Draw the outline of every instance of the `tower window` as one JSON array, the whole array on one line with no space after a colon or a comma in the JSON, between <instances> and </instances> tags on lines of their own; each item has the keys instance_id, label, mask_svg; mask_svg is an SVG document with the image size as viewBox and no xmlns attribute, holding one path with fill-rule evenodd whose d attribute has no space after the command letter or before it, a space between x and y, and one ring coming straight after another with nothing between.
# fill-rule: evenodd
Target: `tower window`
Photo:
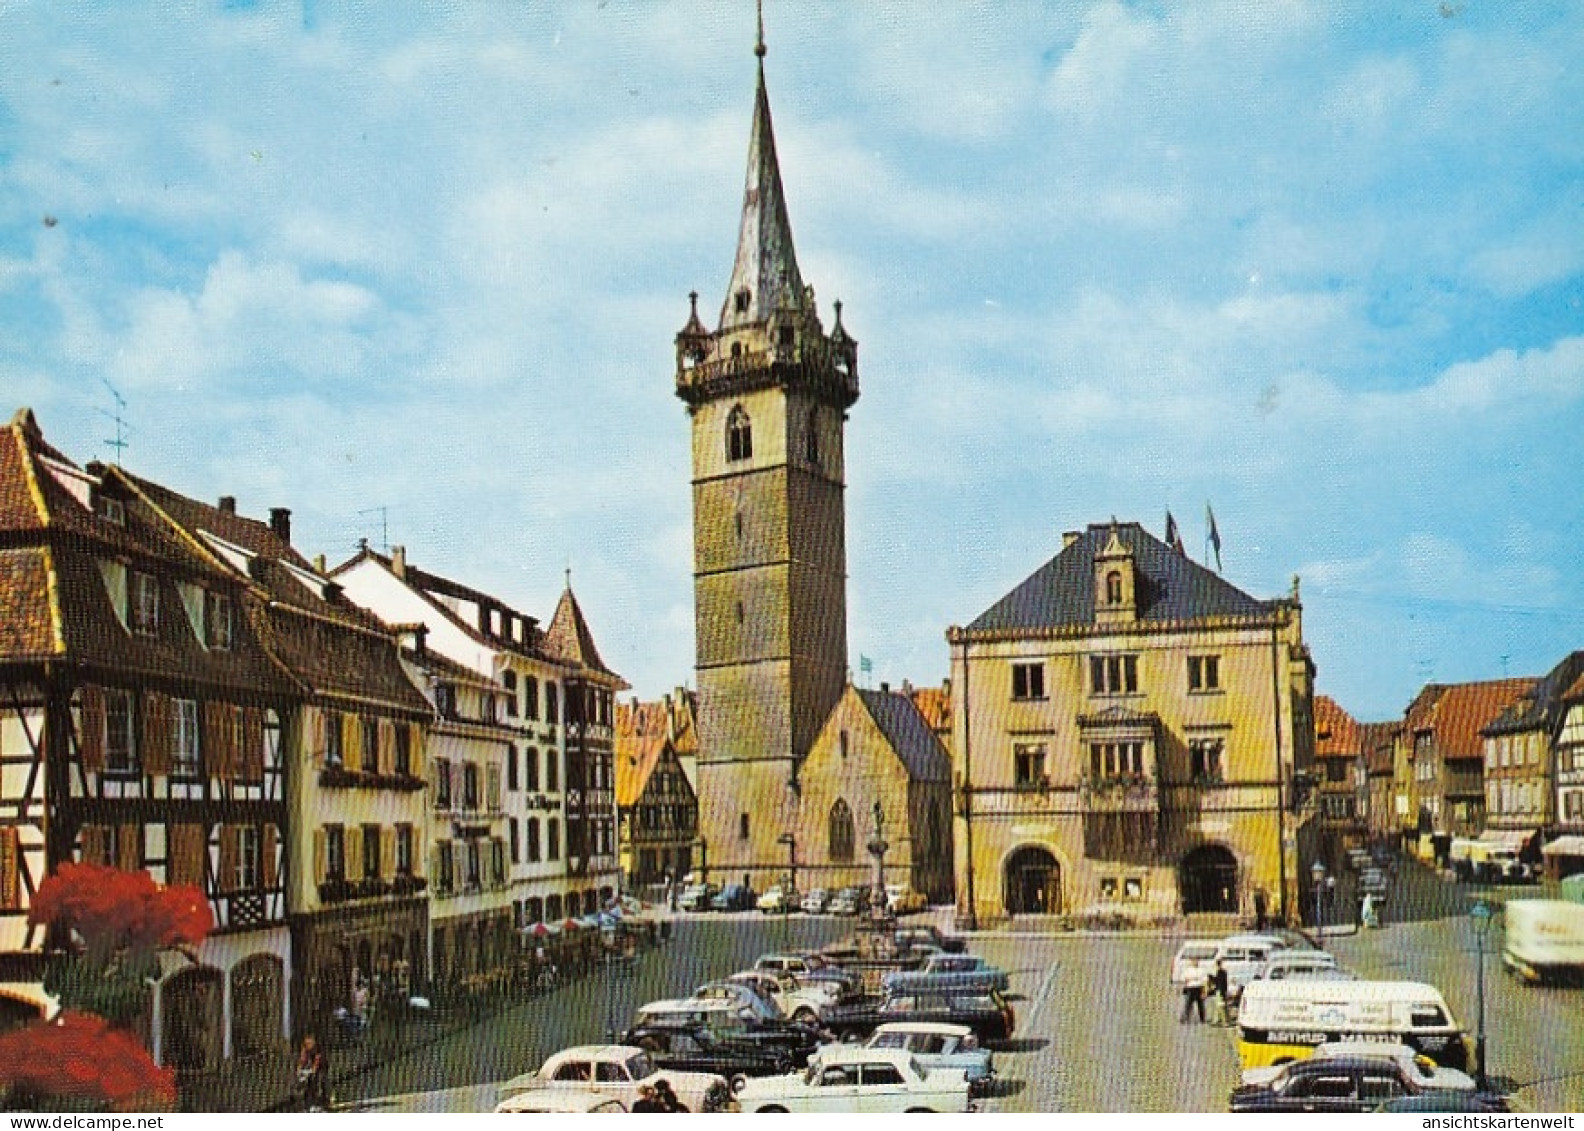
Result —
<instances>
[{"instance_id":1,"label":"tower window","mask_svg":"<svg viewBox=\"0 0 1584 1131\"><path fill-rule=\"evenodd\" d=\"M737 537L740 539L744 536L744 518L740 511L735 514L735 529Z\"/></svg>"},{"instance_id":2,"label":"tower window","mask_svg":"<svg viewBox=\"0 0 1584 1131\"><path fill-rule=\"evenodd\" d=\"M739 838L747 841L750 837L750 817L748 813L741 813L739 819Z\"/></svg>"},{"instance_id":3,"label":"tower window","mask_svg":"<svg viewBox=\"0 0 1584 1131\"><path fill-rule=\"evenodd\" d=\"M746 313L749 308L751 294L748 288L743 288L738 291L734 297L734 305L736 313Z\"/></svg>"},{"instance_id":4,"label":"tower window","mask_svg":"<svg viewBox=\"0 0 1584 1131\"><path fill-rule=\"evenodd\" d=\"M733 408L728 416L727 431L727 454L730 461L746 460L752 457L752 432L750 418L744 409L739 405Z\"/></svg>"},{"instance_id":5,"label":"tower window","mask_svg":"<svg viewBox=\"0 0 1584 1131\"><path fill-rule=\"evenodd\" d=\"M1120 604L1123 599L1123 589L1121 572L1111 570L1106 577L1107 604Z\"/></svg>"},{"instance_id":6,"label":"tower window","mask_svg":"<svg viewBox=\"0 0 1584 1131\"><path fill-rule=\"evenodd\" d=\"M745 616L745 608L743 602L737 601L735 607L736 618L739 624L743 623Z\"/></svg>"},{"instance_id":7,"label":"tower window","mask_svg":"<svg viewBox=\"0 0 1584 1131\"><path fill-rule=\"evenodd\" d=\"M820 457L820 451L818 425L818 409L811 409L807 418L805 434L805 455L808 463L818 465Z\"/></svg>"}]
</instances>

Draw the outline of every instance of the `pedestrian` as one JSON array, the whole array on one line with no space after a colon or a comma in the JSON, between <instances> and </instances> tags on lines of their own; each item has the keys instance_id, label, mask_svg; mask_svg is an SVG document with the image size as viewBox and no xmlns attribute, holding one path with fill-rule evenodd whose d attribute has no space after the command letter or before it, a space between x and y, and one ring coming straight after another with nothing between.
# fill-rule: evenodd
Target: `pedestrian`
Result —
<instances>
[{"instance_id":1,"label":"pedestrian","mask_svg":"<svg viewBox=\"0 0 1584 1131\"><path fill-rule=\"evenodd\" d=\"M1255 928L1257 932L1264 933L1268 925L1268 898L1263 888L1257 888L1254 894L1255 920Z\"/></svg>"},{"instance_id":2,"label":"pedestrian","mask_svg":"<svg viewBox=\"0 0 1584 1131\"><path fill-rule=\"evenodd\" d=\"M653 1086L646 1084L639 1087L639 1097L630 1110L634 1113L666 1112L668 1110L659 1099Z\"/></svg>"},{"instance_id":3,"label":"pedestrian","mask_svg":"<svg viewBox=\"0 0 1584 1131\"><path fill-rule=\"evenodd\" d=\"M1209 981L1209 991L1217 1000L1217 1018L1215 1024L1223 1027L1229 1023L1229 976L1223 961L1218 960Z\"/></svg>"},{"instance_id":4,"label":"pedestrian","mask_svg":"<svg viewBox=\"0 0 1584 1131\"><path fill-rule=\"evenodd\" d=\"M1182 988L1183 1004L1180 1023L1189 1023L1193 1014L1196 1010L1199 1022L1205 1022L1204 996L1206 981L1202 978L1197 978L1191 975L1184 980Z\"/></svg>"},{"instance_id":5,"label":"pedestrian","mask_svg":"<svg viewBox=\"0 0 1584 1131\"><path fill-rule=\"evenodd\" d=\"M328 1084L328 1058L323 1048L317 1041L316 1035L311 1032L305 1035L300 1049L297 1067L297 1079L304 1108L310 1111L324 1111L329 1109L331 1102Z\"/></svg>"},{"instance_id":6,"label":"pedestrian","mask_svg":"<svg viewBox=\"0 0 1584 1131\"><path fill-rule=\"evenodd\" d=\"M663 1106L663 1110L670 1113L687 1113L691 1110L679 1100L668 1080L662 1078L657 1080L654 1086L657 1098Z\"/></svg>"}]
</instances>

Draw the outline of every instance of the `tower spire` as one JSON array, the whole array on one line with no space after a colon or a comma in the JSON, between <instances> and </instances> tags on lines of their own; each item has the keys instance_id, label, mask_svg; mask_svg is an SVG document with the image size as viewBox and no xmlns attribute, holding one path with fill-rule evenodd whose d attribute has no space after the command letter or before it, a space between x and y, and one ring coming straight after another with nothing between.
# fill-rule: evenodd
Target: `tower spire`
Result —
<instances>
[{"instance_id":1,"label":"tower spire","mask_svg":"<svg viewBox=\"0 0 1584 1131\"><path fill-rule=\"evenodd\" d=\"M758 59L757 86L739 241L731 279L723 305L719 330L766 322L777 309L787 308L803 311L808 303L797 262L776 151L763 65L765 49L762 0L758 4L758 27L754 52Z\"/></svg>"}]
</instances>

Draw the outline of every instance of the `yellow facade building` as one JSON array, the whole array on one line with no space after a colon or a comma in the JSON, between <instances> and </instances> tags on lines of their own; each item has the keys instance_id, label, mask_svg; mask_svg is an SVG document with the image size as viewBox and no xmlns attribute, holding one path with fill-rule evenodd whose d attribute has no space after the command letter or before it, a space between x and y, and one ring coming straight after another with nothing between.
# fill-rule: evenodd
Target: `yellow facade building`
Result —
<instances>
[{"instance_id":1,"label":"yellow facade building","mask_svg":"<svg viewBox=\"0 0 1584 1131\"><path fill-rule=\"evenodd\" d=\"M959 918L971 926L1022 914L1114 913L1143 921L1201 912L1297 916L1319 838L1310 795L1314 766L1313 663L1303 637L1299 595L1256 600L1134 524L1112 521L1066 535L1062 551L970 624L949 630L956 816L956 889Z\"/></svg>"}]
</instances>

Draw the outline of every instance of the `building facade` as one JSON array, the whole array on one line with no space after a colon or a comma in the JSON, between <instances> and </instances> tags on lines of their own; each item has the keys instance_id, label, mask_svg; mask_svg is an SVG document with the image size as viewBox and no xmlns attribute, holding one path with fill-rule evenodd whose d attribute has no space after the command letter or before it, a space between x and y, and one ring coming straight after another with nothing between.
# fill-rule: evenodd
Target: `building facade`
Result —
<instances>
[{"instance_id":1,"label":"building facade","mask_svg":"<svg viewBox=\"0 0 1584 1131\"><path fill-rule=\"evenodd\" d=\"M671 696L662 701L618 703L615 770L620 862L627 890L668 896L670 887L692 871L698 835L698 802L675 744L679 720Z\"/></svg>"},{"instance_id":2,"label":"building facade","mask_svg":"<svg viewBox=\"0 0 1584 1131\"><path fill-rule=\"evenodd\" d=\"M765 81L761 40L740 234L731 279L713 331L699 319L695 293L692 312L676 341L675 389L691 418L699 748L697 788L706 867L759 885L782 870L785 853L777 838L798 819L797 772L844 688L847 671L845 598L844 431L847 411L858 398L857 345L841 325L839 303L831 332L826 332L798 267L776 151Z\"/></svg>"},{"instance_id":3,"label":"building facade","mask_svg":"<svg viewBox=\"0 0 1584 1131\"><path fill-rule=\"evenodd\" d=\"M169 523L134 481L111 468L78 468L48 444L31 412L23 409L0 434L0 774L0 963L9 971L0 980L22 986L42 978L43 933L25 922L31 898L47 875L68 860L146 871L161 885L192 884L203 891L216 926L188 962L170 961L149 996L142 1034L158 1062L196 1071L280 1047L291 1035L293 958L285 887L293 850L288 838L286 733L303 691L270 657L264 593L202 543L172 537ZM0 1026L29 1012L10 999L0 1001Z\"/></svg>"},{"instance_id":4,"label":"building facade","mask_svg":"<svg viewBox=\"0 0 1584 1131\"><path fill-rule=\"evenodd\" d=\"M1319 695L1315 698L1316 760L1321 839L1321 859L1334 871L1339 867L1346 849L1363 843L1367 834L1368 774L1363 744L1363 732L1359 723L1329 696Z\"/></svg>"},{"instance_id":5,"label":"building facade","mask_svg":"<svg viewBox=\"0 0 1584 1131\"><path fill-rule=\"evenodd\" d=\"M976 924L1020 914L1078 913L1098 908L1148 918L1200 912L1251 913L1258 904L1296 914L1318 846L1309 790L1314 765L1313 664L1303 638L1298 594L1265 602L1249 596L1134 524L1111 522L1066 535L1062 551L968 626L950 629L954 764L957 787L956 886L959 917Z\"/></svg>"},{"instance_id":6,"label":"building facade","mask_svg":"<svg viewBox=\"0 0 1584 1131\"><path fill-rule=\"evenodd\" d=\"M1567 714L1569 692L1584 676L1584 651L1572 652L1536 682L1532 690L1496 717L1481 733L1484 755L1485 839L1500 839L1519 848L1529 864L1540 865L1542 841L1555 835L1559 824L1558 777L1561 732Z\"/></svg>"}]
</instances>

